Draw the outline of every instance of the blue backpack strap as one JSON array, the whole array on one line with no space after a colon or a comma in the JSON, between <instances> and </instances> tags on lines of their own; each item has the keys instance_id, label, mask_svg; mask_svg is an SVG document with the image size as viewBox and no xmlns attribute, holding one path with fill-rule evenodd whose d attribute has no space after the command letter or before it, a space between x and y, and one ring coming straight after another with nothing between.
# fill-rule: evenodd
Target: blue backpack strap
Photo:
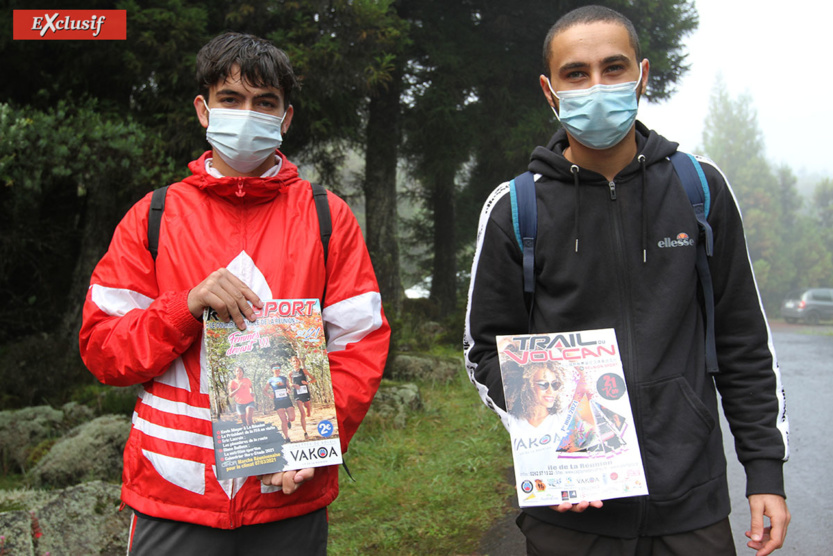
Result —
<instances>
[{"instance_id":1,"label":"blue backpack strap","mask_svg":"<svg viewBox=\"0 0 833 556\"><path fill-rule=\"evenodd\" d=\"M710 192L705 176L699 163L693 155L677 151L669 157L694 209L700 233L697 244L697 252L696 267L705 305L706 329L706 362L708 373L715 374L719 372L717 360L714 324L714 291L707 258L713 255L714 244L713 231L707 219L710 207Z\"/></svg>"},{"instance_id":2,"label":"blue backpack strap","mask_svg":"<svg viewBox=\"0 0 833 556\"><path fill-rule=\"evenodd\" d=\"M158 252L158 246L161 223L162 215L164 211L166 194L169 186L164 186L153 191L149 210L147 231L148 249L154 261L156 260Z\"/></svg>"},{"instance_id":3,"label":"blue backpack strap","mask_svg":"<svg viewBox=\"0 0 833 556\"><path fill-rule=\"evenodd\" d=\"M534 179L532 172L526 172L513 179L510 183L510 193L514 231L520 248L523 254L523 269L524 293L533 295L535 289L534 260L535 242L537 234L537 204Z\"/></svg>"}]
</instances>

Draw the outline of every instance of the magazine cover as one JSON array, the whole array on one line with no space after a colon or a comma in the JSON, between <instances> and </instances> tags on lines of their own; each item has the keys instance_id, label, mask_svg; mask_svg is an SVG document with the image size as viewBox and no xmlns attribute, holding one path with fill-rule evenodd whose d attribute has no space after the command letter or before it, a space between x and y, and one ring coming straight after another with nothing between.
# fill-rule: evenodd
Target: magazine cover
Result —
<instances>
[{"instance_id":1,"label":"magazine cover","mask_svg":"<svg viewBox=\"0 0 833 556\"><path fill-rule=\"evenodd\" d=\"M508 416L507 422L512 444L517 493L521 507L558 505L562 503L599 500L648 494L616 337L613 328L562 333L498 336L497 343Z\"/></svg>"},{"instance_id":2,"label":"magazine cover","mask_svg":"<svg viewBox=\"0 0 833 556\"><path fill-rule=\"evenodd\" d=\"M217 474L220 480L304 468L340 464L342 460L333 392L319 300L315 299L264 300L264 308L256 313L256 322L247 322L247 330L240 331L233 322L224 323L211 311L206 311L204 319L204 336Z\"/></svg>"}]
</instances>

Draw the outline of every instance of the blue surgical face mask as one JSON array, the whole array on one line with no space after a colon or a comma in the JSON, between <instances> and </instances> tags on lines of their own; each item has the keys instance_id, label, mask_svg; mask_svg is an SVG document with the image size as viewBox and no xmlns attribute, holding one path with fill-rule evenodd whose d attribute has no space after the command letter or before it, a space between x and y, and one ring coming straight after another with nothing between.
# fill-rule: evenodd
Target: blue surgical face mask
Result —
<instances>
[{"instance_id":1,"label":"blue surgical face mask","mask_svg":"<svg viewBox=\"0 0 833 556\"><path fill-rule=\"evenodd\" d=\"M549 79L547 81L551 92L559 101L559 112L553 107L553 111L567 132L581 144L593 149L607 149L621 142L633 125L637 114L638 101L636 92L642 81L642 65L638 81L609 85L601 84L585 89L560 91L555 92Z\"/></svg>"},{"instance_id":2,"label":"blue surgical face mask","mask_svg":"<svg viewBox=\"0 0 833 556\"><path fill-rule=\"evenodd\" d=\"M207 139L216 154L232 168L240 173L249 173L261 164L280 147L282 142L281 127L286 114L280 117L247 110L214 108L210 110L206 102L206 108L209 112L209 123L206 134Z\"/></svg>"}]
</instances>

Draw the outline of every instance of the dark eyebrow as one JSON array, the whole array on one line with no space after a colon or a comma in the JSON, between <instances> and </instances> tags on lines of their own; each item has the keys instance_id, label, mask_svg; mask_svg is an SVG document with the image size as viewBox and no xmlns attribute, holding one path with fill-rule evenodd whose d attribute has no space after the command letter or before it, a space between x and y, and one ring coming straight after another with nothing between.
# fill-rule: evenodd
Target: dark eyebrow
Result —
<instances>
[{"instance_id":1,"label":"dark eyebrow","mask_svg":"<svg viewBox=\"0 0 833 556\"><path fill-rule=\"evenodd\" d=\"M572 62L565 64L559 68L559 73L572 70L577 69L585 68L589 66L589 64L582 62Z\"/></svg>"},{"instance_id":2,"label":"dark eyebrow","mask_svg":"<svg viewBox=\"0 0 833 556\"><path fill-rule=\"evenodd\" d=\"M618 62L625 62L630 64L630 59L625 55L615 55L606 58L602 60L602 63L607 64Z\"/></svg>"},{"instance_id":3,"label":"dark eyebrow","mask_svg":"<svg viewBox=\"0 0 833 556\"><path fill-rule=\"evenodd\" d=\"M242 96L240 93L234 90L230 89L223 89L216 91L217 96L218 95L225 95L238 96Z\"/></svg>"},{"instance_id":4,"label":"dark eyebrow","mask_svg":"<svg viewBox=\"0 0 833 556\"><path fill-rule=\"evenodd\" d=\"M220 95L243 96L242 93L232 89L224 89L216 91L216 94ZM254 98L270 98L280 100L280 97L276 93L270 92L266 92L261 94L256 95Z\"/></svg>"},{"instance_id":5,"label":"dark eyebrow","mask_svg":"<svg viewBox=\"0 0 833 556\"><path fill-rule=\"evenodd\" d=\"M267 92L255 96L254 98L257 99L266 98L270 98L279 101L282 99L276 94L271 92Z\"/></svg>"},{"instance_id":6,"label":"dark eyebrow","mask_svg":"<svg viewBox=\"0 0 833 556\"><path fill-rule=\"evenodd\" d=\"M605 65L618 62L624 62L630 65L631 61L624 53L619 55L615 55L604 58L601 62ZM559 72L571 71L571 70L587 68L590 64L584 62L578 61L576 62L570 62L560 67Z\"/></svg>"}]
</instances>

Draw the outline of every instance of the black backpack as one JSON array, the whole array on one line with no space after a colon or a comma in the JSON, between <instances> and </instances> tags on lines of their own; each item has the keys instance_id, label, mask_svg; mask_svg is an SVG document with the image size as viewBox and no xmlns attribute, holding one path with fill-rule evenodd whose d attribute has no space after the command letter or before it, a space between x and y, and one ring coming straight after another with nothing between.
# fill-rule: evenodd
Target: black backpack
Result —
<instances>
[{"instance_id":1,"label":"black backpack","mask_svg":"<svg viewBox=\"0 0 833 556\"><path fill-rule=\"evenodd\" d=\"M693 155L677 151L669 157L684 188L697 218L700 234L697 243L697 254L696 267L704 301L704 310L706 321L706 365L709 373L716 374L718 370L714 329L714 292L707 258L712 256L714 243L712 229L707 220L710 206L710 193L705 176L699 163ZM534 262L535 243L537 234L537 204L534 177L532 173L528 171L510 181L510 195L513 223L516 239L523 254L523 274L524 292L530 301L529 309L531 318L535 287Z\"/></svg>"}]
</instances>

